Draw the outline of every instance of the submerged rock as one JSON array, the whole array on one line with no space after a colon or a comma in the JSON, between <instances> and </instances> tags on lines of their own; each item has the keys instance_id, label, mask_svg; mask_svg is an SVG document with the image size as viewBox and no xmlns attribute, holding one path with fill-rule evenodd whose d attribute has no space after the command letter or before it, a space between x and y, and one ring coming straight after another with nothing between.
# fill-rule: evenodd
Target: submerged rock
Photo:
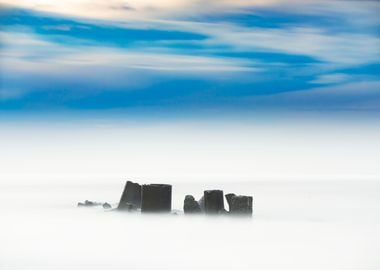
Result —
<instances>
[{"instance_id":1,"label":"submerged rock","mask_svg":"<svg viewBox=\"0 0 380 270\"><path fill-rule=\"evenodd\" d=\"M85 207L98 206L102 204L98 202L88 201L90 200L85 200L85 202L84 203L80 202L76 205L79 207Z\"/></svg>"},{"instance_id":2,"label":"submerged rock","mask_svg":"<svg viewBox=\"0 0 380 270\"><path fill-rule=\"evenodd\" d=\"M226 194L226 198L229 205L229 212L230 214L243 215L252 215L253 209L252 211L253 205L253 200L252 196L238 196L232 193L230 194Z\"/></svg>"},{"instance_id":3,"label":"submerged rock","mask_svg":"<svg viewBox=\"0 0 380 270\"><path fill-rule=\"evenodd\" d=\"M199 204L192 195L186 195L184 201L184 207L183 207L185 215L186 214L201 213L201 208Z\"/></svg>"},{"instance_id":4,"label":"submerged rock","mask_svg":"<svg viewBox=\"0 0 380 270\"><path fill-rule=\"evenodd\" d=\"M102 205L104 209L109 209L113 207L108 203L107 202Z\"/></svg>"},{"instance_id":5,"label":"submerged rock","mask_svg":"<svg viewBox=\"0 0 380 270\"><path fill-rule=\"evenodd\" d=\"M143 185L141 195L142 198L141 209L142 212L171 212L172 194L172 186L165 184L151 184L149 185Z\"/></svg>"}]
</instances>

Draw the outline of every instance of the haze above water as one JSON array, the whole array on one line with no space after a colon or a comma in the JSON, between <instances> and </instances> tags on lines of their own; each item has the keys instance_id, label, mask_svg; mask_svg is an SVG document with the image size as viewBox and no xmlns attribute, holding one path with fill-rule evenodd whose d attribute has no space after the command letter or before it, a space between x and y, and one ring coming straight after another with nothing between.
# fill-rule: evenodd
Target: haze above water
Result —
<instances>
[{"instance_id":1,"label":"haze above water","mask_svg":"<svg viewBox=\"0 0 380 270\"><path fill-rule=\"evenodd\" d=\"M208 119L168 120L145 121L140 119L93 118L73 119L68 118L39 120L32 119L24 120L6 119L0 122L0 164L2 164L0 174L1 178L12 178L12 181L30 181L35 177L39 182L46 178L50 184L56 179L64 178L64 181L76 181L77 175L93 179L101 177L117 180L123 177L172 181L200 181L275 180L321 180L334 178L345 179L378 179L380 168L378 164L380 149L378 142L380 135L379 121L375 119L362 119L348 121L343 118L333 118L329 120L318 118L293 119L284 117L251 120L243 119L212 120Z\"/></svg>"},{"instance_id":2,"label":"haze above water","mask_svg":"<svg viewBox=\"0 0 380 270\"><path fill-rule=\"evenodd\" d=\"M124 121L95 121L71 122L2 122L0 136L0 206L1 210L0 251L0 269L7 269L186 269L379 269L380 197L379 167L380 153L380 129L372 122L345 123L341 122L253 121L215 122L201 121L136 123ZM254 214L252 219L189 217L181 215L151 216L105 211L101 208L76 208L76 202L85 200L106 201L117 205L126 179L147 183L157 182L173 184L173 208L181 209L184 196L190 194L200 197L204 189L219 188L223 191L254 195Z\"/></svg>"}]
</instances>

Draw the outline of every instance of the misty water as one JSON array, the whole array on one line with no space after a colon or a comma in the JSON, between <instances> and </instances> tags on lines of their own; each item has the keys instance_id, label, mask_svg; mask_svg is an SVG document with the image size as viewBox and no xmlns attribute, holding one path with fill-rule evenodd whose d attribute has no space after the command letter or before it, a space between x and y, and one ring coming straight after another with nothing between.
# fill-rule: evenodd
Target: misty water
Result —
<instances>
[{"instance_id":1,"label":"misty water","mask_svg":"<svg viewBox=\"0 0 380 270\"><path fill-rule=\"evenodd\" d=\"M379 269L378 256L380 225L380 184L372 181L358 182L353 181L307 182L274 181L245 183L173 183L173 208L181 209L184 196L189 193L199 197L204 189L217 187L238 193L254 195L254 218L243 218L172 215L146 215L105 210L101 207L77 208L76 203L85 199L117 203L124 185L123 181L105 179L94 184L34 184L22 185L2 184L0 189L1 221L0 239L2 243L0 265L2 269L155 269L237 269L241 267L248 269L279 269L283 267L293 269Z\"/></svg>"},{"instance_id":2,"label":"misty water","mask_svg":"<svg viewBox=\"0 0 380 270\"><path fill-rule=\"evenodd\" d=\"M208 123L172 124L153 123L144 125L119 123L115 124L98 122L82 124L63 123L55 124L2 123L0 137L0 269L22 269L35 270L68 269L72 270L93 269L222 269L303 269L330 269L334 270L379 269L378 251L380 247L380 219L379 144L374 143L380 136L379 128L373 125L343 125L307 123L223 123L216 126ZM120 198L126 179L142 183L165 183L173 185L173 209L182 210L185 194L191 194L199 199L204 189L222 189L226 192L253 196L254 209L253 218L243 218L172 215L145 215L104 210L100 207L77 208L78 201L90 200L111 203L115 207Z\"/></svg>"}]
</instances>

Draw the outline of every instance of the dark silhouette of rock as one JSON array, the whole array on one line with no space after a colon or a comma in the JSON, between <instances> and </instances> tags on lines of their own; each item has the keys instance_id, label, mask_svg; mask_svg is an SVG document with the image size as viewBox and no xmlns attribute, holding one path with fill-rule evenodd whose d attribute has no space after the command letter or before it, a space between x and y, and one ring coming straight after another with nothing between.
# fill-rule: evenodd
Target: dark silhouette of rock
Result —
<instances>
[{"instance_id":1,"label":"dark silhouette of rock","mask_svg":"<svg viewBox=\"0 0 380 270\"><path fill-rule=\"evenodd\" d=\"M198 202L199 205L202 212L206 211L205 210L204 196L202 196Z\"/></svg>"},{"instance_id":2,"label":"dark silhouette of rock","mask_svg":"<svg viewBox=\"0 0 380 270\"><path fill-rule=\"evenodd\" d=\"M184 201L184 205L183 210L184 208L184 213L187 214L201 213L201 209L199 204L192 195L186 195Z\"/></svg>"},{"instance_id":3,"label":"dark silhouette of rock","mask_svg":"<svg viewBox=\"0 0 380 270\"><path fill-rule=\"evenodd\" d=\"M104 209L109 209L113 207L108 203L107 202L102 205Z\"/></svg>"},{"instance_id":4,"label":"dark silhouette of rock","mask_svg":"<svg viewBox=\"0 0 380 270\"><path fill-rule=\"evenodd\" d=\"M136 207L136 205L128 203L126 203L122 206L124 207L120 210L124 211L128 211L130 212L134 211L137 211L139 208ZM121 209L117 209L119 210Z\"/></svg>"},{"instance_id":5,"label":"dark silhouette of rock","mask_svg":"<svg viewBox=\"0 0 380 270\"><path fill-rule=\"evenodd\" d=\"M225 195L227 202L230 207L231 203L232 198L236 196L234 193L230 193Z\"/></svg>"},{"instance_id":6,"label":"dark silhouette of rock","mask_svg":"<svg viewBox=\"0 0 380 270\"><path fill-rule=\"evenodd\" d=\"M220 214L224 212L225 212L224 207L224 200L223 191L221 190L208 190L204 191L204 201L205 213L208 214Z\"/></svg>"},{"instance_id":7,"label":"dark silhouette of rock","mask_svg":"<svg viewBox=\"0 0 380 270\"><path fill-rule=\"evenodd\" d=\"M85 207L98 206L102 204L100 203L91 201L87 200L86 199L84 203L80 202L76 205L79 207Z\"/></svg>"},{"instance_id":8,"label":"dark silhouette of rock","mask_svg":"<svg viewBox=\"0 0 380 270\"><path fill-rule=\"evenodd\" d=\"M134 183L130 181L127 181L122 195L118 206L118 210L131 210L131 208L140 208L141 206L141 187L138 183Z\"/></svg>"},{"instance_id":9,"label":"dark silhouette of rock","mask_svg":"<svg viewBox=\"0 0 380 270\"><path fill-rule=\"evenodd\" d=\"M151 184L149 185L143 185L141 194L142 198L141 209L142 212L171 212L172 194L172 186L164 184Z\"/></svg>"},{"instance_id":10,"label":"dark silhouette of rock","mask_svg":"<svg viewBox=\"0 0 380 270\"><path fill-rule=\"evenodd\" d=\"M230 194L226 194L226 198L228 202L229 206L229 212L230 214L243 215L252 215L253 201L253 200L252 196L236 196L236 195L232 193Z\"/></svg>"}]
</instances>

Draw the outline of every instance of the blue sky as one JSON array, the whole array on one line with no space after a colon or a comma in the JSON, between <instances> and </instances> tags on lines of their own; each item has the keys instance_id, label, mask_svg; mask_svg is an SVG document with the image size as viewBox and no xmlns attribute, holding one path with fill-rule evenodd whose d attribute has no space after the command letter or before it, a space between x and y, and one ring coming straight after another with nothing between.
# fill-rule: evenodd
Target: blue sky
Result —
<instances>
[{"instance_id":1,"label":"blue sky","mask_svg":"<svg viewBox=\"0 0 380 270\"><path fill-rule=\"evenodd\" d=\"M77 111L140 110L176 112L180 111L201 112L214 111L218 112L263 110L320 111L380 111L380 22L377 15L380 11L380 4L376 1L290 1L272 0L198 1L138 0L124 1L53 1L49 0L17 1L0 0L1 6L0 27L0 110L4 112L56 111L65 110Z\"/></svg>"}]
</instances>

